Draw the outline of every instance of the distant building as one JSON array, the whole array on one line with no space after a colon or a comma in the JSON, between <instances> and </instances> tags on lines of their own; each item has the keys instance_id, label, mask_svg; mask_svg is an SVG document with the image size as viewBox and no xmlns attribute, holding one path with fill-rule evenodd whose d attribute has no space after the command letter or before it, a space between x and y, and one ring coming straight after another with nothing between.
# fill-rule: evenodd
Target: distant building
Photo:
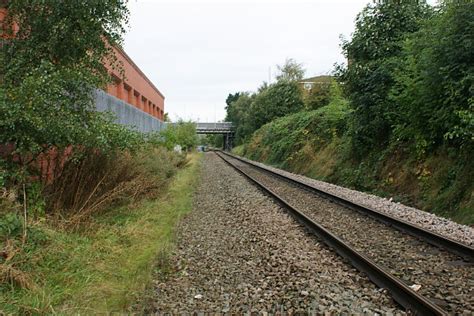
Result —
<instances>
[{"instance_id":1,"label":"distant building","mask_svg":"<svg viewBox=\"0 0 474 316\"><path fill-rule=\"evenodd\" d=\"M317 76L303 79L298 81L299 85L300 84L304 91L308 92L312 90L314 86L329 86L334 78L333 76L325 75L320 75L322 76Z\"/></svg>"}]
</instances>

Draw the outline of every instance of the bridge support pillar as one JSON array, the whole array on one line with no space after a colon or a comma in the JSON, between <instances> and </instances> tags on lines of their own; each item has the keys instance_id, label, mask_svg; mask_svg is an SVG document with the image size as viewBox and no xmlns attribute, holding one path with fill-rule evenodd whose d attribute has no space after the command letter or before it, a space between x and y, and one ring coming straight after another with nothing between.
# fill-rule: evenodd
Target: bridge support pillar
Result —
<instances>
[{"instance_id":1,"label":"bridge support pillar","mask_svg":"<svg viewBox=\"0 0 474 316\"><path fill-rule=\"evenodd\" d=\"M232 149L233 145L233 140L234 136L233 133L225 133L224 136L223 149L227 151L230 151Z\"/></svg>"}]
</instances>

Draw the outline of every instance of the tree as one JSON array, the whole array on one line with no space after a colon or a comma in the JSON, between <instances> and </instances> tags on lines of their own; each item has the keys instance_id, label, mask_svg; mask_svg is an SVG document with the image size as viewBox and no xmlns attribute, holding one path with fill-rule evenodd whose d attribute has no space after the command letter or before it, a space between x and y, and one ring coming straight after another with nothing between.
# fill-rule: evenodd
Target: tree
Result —
<instances>
[{"instance_id":1,"label":"tree","mask_svg":"<svg viewBox=\"0 0 474 316\"><path fill-rule=\"evenodd\" d=\"M424 1L377 1L367 6L358 16L356 22L356 29L351 40L342 44L343 50L348 60L348 67L339 67L338 76L350 101L353 108L350 131L354 150L360 154L373 147L381 147L387 144L391 131L391 127L386 115L386 111L389 105L389 93L394 84L394 71L401 62L400 57L402 53L404 39L410 34L418 30L422 20L427 14L428 10Z\"/></svg>"},{"instance_id":2,"label":"tree","mask_svg":"<svg viewBox=\"0 0 474 316\"><path fill-rule=\"evenodd\" d=\"M69 2L22 0L8 1L8 13L5 19L5 24L17 23L20 29L14 34L10 34L9 45L5 45L6 63L5 74L5 84L14 83L19 84L30 71L45 62L50 63L59 68L80 69L84 72L89 71L93 73L86 79L93 78L98 84L105 83L108 78L107 72L103 65L105 56L110 63L115 60L111 45L120 45L125 30L124 26L128 21L128 11L125 0L108 0L100 1L86 0L79 3ZM12 33L14 29L8 29L6 31Z\"/></svg>"},{"instance_id":3,"label":"tree","mask_svg":"<svg viewBox=\"0 0 474 316\"><path fill-rule=\"evenodd\" d=\"M116 68L120 68L113 54L112 45L120 45L128 17L128 11L125 0L83 1L49 1L17 0L8 2L8 12L4 22L6 26L14 22L19 26L18 32L6 29L8 40L0 49L1 63L0 74L2 78L0 90L0 143L13 145L16 153L32 157L53 147L60 148L70 145L78 144L101 143L94 138L104 136L91 133L91 126L102 120L102 114L96 113L93 108L93 88L104 87L110 78L103 64L105 59Z\"/></svg>"},{"instance_id":4,"label":"tree","mask_svg":"<svg viewBox=\"0 0 474 316\"><path fill-rule=\"evenodd\" d=\"M252 133L265 124L276 118L300 111L303 107L303 101L302 92L296 80L301 79L304 73L303 67L292 59L287 59L283 66L278 66L280 70L280 74L276 83L272 84L265 82L259 87L256 93L240 92L229 95L226 101L227 105L226 109L227 113L226 117L226 121L233 122L236 129L235 142L237 145L242 143L252 135Z\"/></svg>"},{"instance_id":5,"label":"tree","mask_svg":"<svg viewBox=\"0 0 474 316\"><path fill-rule=\"evenodd\" d=\"M302 92L298 84L297 80L302 79L305 71L301 65L291 58L286 60L282 66L277 66L280 72L277 77L277 82L269 85L265 82L259 87L258 92L255 96L248 111L250 120L252 120L252 133L260 127L276 118L300 111L304 107Z\"/></svg>"},{"instance_id":6,"label":"tree","mask_svg":"<svg viewBox=\"0 0 474 316\"><path fill-rule=\"evenodd\" d=\"M226 101L227 106L230 106L231 103L236 101L241 95L241 92L236 92L238 93L232 94L230 93L227 98Z\"/></svg>"},{"instance_id":7,"label":"tree","mask_svg":"<svg viewBox=\"0 0 474 316\"><path fill-rule=\"evenodd\" d=\"M431 19L427 20L420 30L409 37L404 46L404 61L397 70L395 80L396 84L390 95L394 105L390 115L391 122L395 127L395 138L413 143L419 151L423 152L428 149L432 149L446 142L458 146L473 144L474 140L474 107L473 88L474 60L472 56L474 45L474 35L472 30L474 25L474 4L470 2L461 3L457 2L447 2Z\"/></svg>"},{"instance_id":8,"label":"tree","mask_svg":"<svg viewBox=\"0 0 474 316\"><path fill-rule=\"evenodd\" d=\"M165 147L170 150L174 148L176 145L180 145L184 150L192 150L198 143L198 138L196 132L196 127L195 123L190 121L186 122L181 120L176 123L171 124L167 124L166 128L159 133L159 137L161 138L159 142Z\"/></svg>"},{"instance_id":9,"label":"tree","mask_svg":"<svg viewBox=\"0 0 474 316\"><path fill-rule=\"evenodd\" d=\"M286 59L285 63L282 65L277 65L277 70L278 68L279 73L276 77L277 81L297 81L303 79L303 78L305 71L302 64L298 63L293 59L289 58L290 59Z\"/></svg>"},{"instance_id":10,"label":"tree","mask_svg":"<svg viewBox=\"0 0 474 316\"><path fill-rule=\"evenodd\" d=\"M247 92L239 92L239 98L229 104L226 108L227 112L225 120L233 123L236 129L235 140L235 144L240 144L253 132L254 128L254 123L250 115L250 110L252 102L255 97Z\"/></svg>"},{"instance_id":11,"label":"tree","mask_svg":"<svg viewBox=\"0 0 474 316\"><path fill-rule=\"evenodd\" d=\"M201 138L200 143L200 144L209 146L217 148L223 148L224 146L224 135L220 134L208 134Z\"/></svg>"},{"instance_id":12,"label":"tree","mask_svg":"<svg viewBox=\"0 0 474 316\"><path fill-rule=\"evenodd\" d=\"M271 121L276 118L300 111L303 107L302 92L296 81L291 81L281 80L276 83L269 86L270 87L257 95L252 103L250 110L251 115L250 117L254 123L254 130Z\"/></svg>"},{"instance_id":13,"label":"tree","mask_svg":"<svg viewBox=\"0 0 474 316\"><path fill-rule=\"evenodd\" d=\"M317 82L312 85L310 90L304 93L304 103L306 109L311 110L317 109L327 105L331 100L331 87L333 83L331 79L326 81L321 82Z\"/></svg>"}]
</instances>

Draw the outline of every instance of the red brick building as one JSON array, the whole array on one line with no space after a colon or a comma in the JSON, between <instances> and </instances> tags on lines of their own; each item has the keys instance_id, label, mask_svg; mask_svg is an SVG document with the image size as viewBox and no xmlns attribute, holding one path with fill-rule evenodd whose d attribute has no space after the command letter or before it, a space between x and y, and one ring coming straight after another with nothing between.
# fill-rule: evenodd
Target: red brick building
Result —
<instances>
[{"instance_id":1,"label":"red brick building","mask_svg":"<svg viewBox=\"0 0 474 316\"><path fill-rule=\"evenodd\" d=\"M164 101L165 97L163 95L132 60L121 48L115 47L114 50L119 62L123 68L124 79L117 70L111 70L111 67L108 67L114 82L107 86L106 92L128 103L153 116L160 120L164 120Z\"/></svg>"},{"instance_id":2,"label":"red brick building","mask_svg":"<svg viewBox=\"0 0 474 316\"><path fill-rule=\"evenodd\" d=\"M121 48L115 47L114 49L117 59L123 68L122 74L117 70L113 70L110 65L106 65L113 79L113 83L108 85L105 91L109 94L114 96L122 100L147 113L160 120L164 120L164 101L165 97L147 77L133 61ZM7 12L6 6L9 0L0 0L0 39L5 37L4 29L9 28L18 29L18 25L7 25L1 24Z\"/></svg>"}]
</instances>

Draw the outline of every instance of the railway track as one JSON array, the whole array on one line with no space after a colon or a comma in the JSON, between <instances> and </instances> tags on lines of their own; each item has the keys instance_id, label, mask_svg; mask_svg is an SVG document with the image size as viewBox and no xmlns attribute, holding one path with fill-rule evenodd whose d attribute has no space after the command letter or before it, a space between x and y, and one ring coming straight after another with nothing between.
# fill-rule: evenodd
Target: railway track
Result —
<instances>
[{"instance_id":1,"label":"railway track","mask_svg":"<svg viewBox=\"0 0 474 316\"><path fill-rule=\"evenodd\" d=\"M403 221L364 207L330 194L227 153L217 152L221 158L285 206L294 217L343 257L350 261L358 269L366 273L377 286L388 289L396 301L408 310L421 315L470 314L474 312L473 248Z\"/></svg>"}]
</instances>

